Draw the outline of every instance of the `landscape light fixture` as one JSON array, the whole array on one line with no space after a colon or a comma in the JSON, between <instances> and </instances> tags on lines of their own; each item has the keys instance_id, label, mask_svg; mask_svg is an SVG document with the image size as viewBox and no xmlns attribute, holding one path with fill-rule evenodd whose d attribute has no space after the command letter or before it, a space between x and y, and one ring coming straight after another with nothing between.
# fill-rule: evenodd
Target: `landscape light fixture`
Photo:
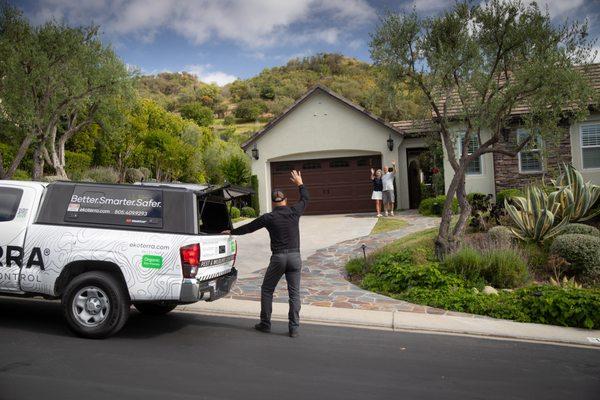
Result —
<instances>
[{"instance_id":1,"label":"landscape light fixture","mask_svg":"<svg viewBox=\"0 0 600 400\"><path fill-rule=\"evenodd\" d=\"M260 159L259 158L259 151L256 145L257 144L255 144L251 152L252 152L252 157L256 160Z\"/></svg>"},{"instance_id":2,"label":"landscape light fixture","mask_svg":"<svg viewBox=\"0 0 600 400\"><path fill-rule=\"evenodd\" d=\"M390 134L388 139L387 140L387 146L390 151L392 151L394 147L394 141L391 136L391 134Z\"/></svg>"}]
</instances>

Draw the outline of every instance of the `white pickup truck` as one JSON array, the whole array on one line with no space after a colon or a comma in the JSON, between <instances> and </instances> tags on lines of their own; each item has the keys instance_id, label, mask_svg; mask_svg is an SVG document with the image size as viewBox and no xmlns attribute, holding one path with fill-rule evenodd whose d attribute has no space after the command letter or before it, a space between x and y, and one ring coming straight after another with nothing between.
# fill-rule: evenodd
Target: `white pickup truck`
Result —
<instances>
[{"instance_id":1,"label":"white pickup truck","mask_svg":"<svg viewBox=\"0 0 600 400\"><path fill-rule=\"evenodd\" d=\"M35 182L0 181L0 295L39 296L49 299L61 299L67 324L78 335L90 338L103 338L118 332L126 322L131 303L142 313L165 314L179 305L204 300L212 301L228 293L238 275L234 267L237 251L235 239L219 233L232 227L226 200L234 197L227 188L216 188L197 185L120 185L60 182L48 184Z\"/></svg>"}]
</instances>

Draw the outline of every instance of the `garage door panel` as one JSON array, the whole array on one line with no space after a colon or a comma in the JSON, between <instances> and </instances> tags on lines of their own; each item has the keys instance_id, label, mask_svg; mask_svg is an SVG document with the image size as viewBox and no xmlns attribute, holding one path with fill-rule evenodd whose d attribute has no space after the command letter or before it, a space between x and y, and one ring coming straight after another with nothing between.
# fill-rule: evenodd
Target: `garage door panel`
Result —
<instances>
[{"instance_id":1,"label":"garage door panel","mask_svg":"<svg viewBox=\"0 0 600 400\"><path fill-rule=\"evenodd\" d=\"M372 156L350 157L328 159L302 160L287 162L271 162L271 188L283 190L287 196L289 204L293 204L299 200L298 190L289 180L290 170L295 169L301 171L310 193L311 200L306 214L346 213L371 211L373 207L371 198L372 188L369 168L381 168L381 156Z\"/></svg>"}]
</instances>

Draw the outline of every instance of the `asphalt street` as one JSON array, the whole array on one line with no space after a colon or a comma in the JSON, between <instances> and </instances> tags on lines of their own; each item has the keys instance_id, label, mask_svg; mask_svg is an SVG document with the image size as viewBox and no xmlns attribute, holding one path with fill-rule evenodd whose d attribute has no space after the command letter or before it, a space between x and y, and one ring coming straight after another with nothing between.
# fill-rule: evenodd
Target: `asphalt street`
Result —
<instances>
[{"instance_id":1,"label":"asphalt street","mask_svg":"<svg viewBox=\"0 0 600 400\"><path fill-rule=\"evenodd\" d=\"M130 321L121 333L107 340L95 341L76 338L67 331L58 303L0 298L0 400L41 399L313 399L600 399L600 350L454 336L391 332L304 324L299 338L293 339L286 336L286 323L274 323L274 333L266 334L252 331L252 320L208 317L182 313L150 318L133 311Z\"/></svg>"}]
</instances>

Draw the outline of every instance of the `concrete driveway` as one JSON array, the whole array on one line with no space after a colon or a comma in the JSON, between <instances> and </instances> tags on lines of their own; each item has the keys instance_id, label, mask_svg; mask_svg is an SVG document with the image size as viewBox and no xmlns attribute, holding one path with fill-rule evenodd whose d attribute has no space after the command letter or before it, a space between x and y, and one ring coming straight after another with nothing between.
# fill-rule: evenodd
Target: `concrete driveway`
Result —
<instances>
[{"instance_id":1,"label":"concrete driveway","mask_svg":"<svg viewBox=\"0 0 600 400\"><path fill-rule=\"evenodd\" d=\"M361 214L345 215L303 216L300 221L301 252L304 259L320 249L337 243L369 234L378 219L373 214L367 215ZM238 255L236 263L240 278L253 276L258 271L267 266L271 255L269 236L265 228L250 234L236 237L238 242ZM233 226L239 226L247 223L251 220L245 220Z\"/></svg>"}]
</instances>

